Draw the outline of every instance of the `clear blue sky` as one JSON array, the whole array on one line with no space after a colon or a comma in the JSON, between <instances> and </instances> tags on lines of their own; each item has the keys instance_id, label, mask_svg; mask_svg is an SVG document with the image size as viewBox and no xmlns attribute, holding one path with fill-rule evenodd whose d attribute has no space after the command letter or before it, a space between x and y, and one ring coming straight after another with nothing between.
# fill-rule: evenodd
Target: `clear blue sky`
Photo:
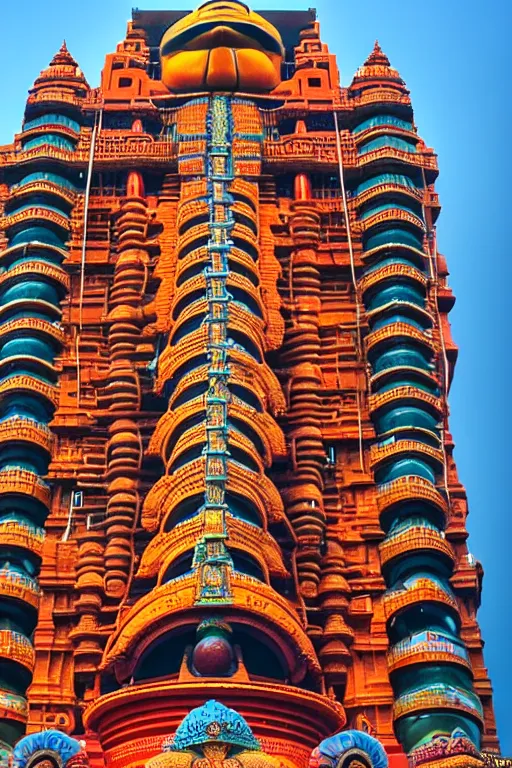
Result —
<instances>
[{"instance_id":1,"label":"clear blue sky","mask_svg":"<svg viewBox=\"0 0 512 768\"><path fill-rule=\"evenodd\" d=\"M512 726L509 699L512 689L512 655L508 647L512 636L512 528L510 447L512 435L510 392L511 259L509 230L512 225L509 183L512 179L511 146L510 30L512 19L512 0L429 0L415 3L408 0L260 0L253 0L254 9L303 9L314 5L319 11L323 38L337 55L344 85L378 40L411 89L417 124L424 140L438 152L441 172L438 188L444 208L438 226L440 250L446 254L451 272L451 283L459 300L452 314L453 333L461 351L451 398L451 427L457 444L456 457L462 482L467 486L470 508L470 550L485 566L483 605L479 615L486 644L486 658L495 690L495 703L503 752L512 756ZM93 86L98 85L103 59L123 37L132 4L129 0L17 0L1 1L3 34L0 55L2 117L0 123L0 143L8 143L21 124L26 91L64 39ZM133 0L145 9L193 8L197 3L186 0Z\"/></svg>"}]
</instances>

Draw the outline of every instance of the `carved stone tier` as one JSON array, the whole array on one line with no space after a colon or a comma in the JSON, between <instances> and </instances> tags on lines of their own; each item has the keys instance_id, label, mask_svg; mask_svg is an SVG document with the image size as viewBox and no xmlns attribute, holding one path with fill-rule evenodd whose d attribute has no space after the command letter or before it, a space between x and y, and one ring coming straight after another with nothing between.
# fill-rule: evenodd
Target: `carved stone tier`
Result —
<instances>
[{"instance_id":1,"label":"carved stone tier","mask_svg":"<svg viewBox=\"0 0 512 768\"><path fill-rule=\"evenodd\" d=\"M241 684L224 680L203 679L200 684L163 682L131 686L120 691L100 698L85 713L85 724L98 732L107 763L114 768L143 768L146 760L160 752L163 738L173 732L190 709L201 705L208 699L213 698L236 710L246 719L265 752L273 756L285 758L298 768L307 768L310 752L319 742L343 726L345 722L343 713L335 702L310 692L284 685L274 685L262 683ZM275 715L269 719L267 708ZM264 699L266 707L260 705Z\"/></svg>"}]
</instances>

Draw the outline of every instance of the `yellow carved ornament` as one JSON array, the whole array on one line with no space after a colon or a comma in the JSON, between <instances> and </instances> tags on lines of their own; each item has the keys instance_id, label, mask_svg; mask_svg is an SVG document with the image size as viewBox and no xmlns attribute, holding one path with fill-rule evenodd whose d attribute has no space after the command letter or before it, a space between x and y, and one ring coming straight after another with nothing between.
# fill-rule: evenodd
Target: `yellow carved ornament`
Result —
<instances>
[{"instance_id":1,"label":"yellow carved ornament","mask_svg":"<svg viewBox=\"0 0 512 768\"><path fill-rule=\"evenodd\" d=\"M269 92L281 82L280 71L284 53L282 41L278 30L260 15L251 11L244 3L235 1L219 2L214 0L204 4L169 28L162 38L160 49L162 68L162 81L172 92L218 91Z\"/></svg>"}]
</instances>

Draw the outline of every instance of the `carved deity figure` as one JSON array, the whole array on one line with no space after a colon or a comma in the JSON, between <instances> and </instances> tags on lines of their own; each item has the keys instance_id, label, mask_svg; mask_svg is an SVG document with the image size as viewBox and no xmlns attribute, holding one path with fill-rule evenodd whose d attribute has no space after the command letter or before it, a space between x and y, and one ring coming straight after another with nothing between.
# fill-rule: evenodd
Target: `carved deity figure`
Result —
<instances>
[{"instance_id":1,"label":"carved deity figure","mask_svg":"<svg viewBox=\"0 0 512 768\"><path fill-rule=\"evenodd\" d=\"M259 742L242 716L233 710L214 700L210 700L202 706L191 711L181 723L174 736L163 744L163 752L147 762L145 768L280 768L280 761L264 753Z\"/></svg>"},{"instance_id":2,"label":"carved deity figure","mask_svg":"<svg viewBox=\"0 0 512 768\"><path fill-rule=\"evenodd\" d=\"M488 764L482 755L461 729L455 729L450 736L439 734L430 741L409 754L409 761L411 768L480 768Z\"/></svg>"},{"instance_id":3,"label":"carved deity figure","mask_svg":"<svg viewBox=\"0 0 512 768\"><path fill-rule=\"evenodd\" d=\"M388 768L388 760L385 750L377 739L364 732L352 730L342 732L325 740L313 751L309 763L309 768Z\"/></svg>"},{"instance_id":4,"label":"carved deity figure","mask_svg":"<svg viewBox=\"0 0 512 768\"><path fill-rule=\"evenodd\" d=\"M54 730L48 730L27 736L20 740L14 748L10 761L11 768L89 768L89 762L84 743L77 740L60 731Z\"/></svg>"}]
</instances>

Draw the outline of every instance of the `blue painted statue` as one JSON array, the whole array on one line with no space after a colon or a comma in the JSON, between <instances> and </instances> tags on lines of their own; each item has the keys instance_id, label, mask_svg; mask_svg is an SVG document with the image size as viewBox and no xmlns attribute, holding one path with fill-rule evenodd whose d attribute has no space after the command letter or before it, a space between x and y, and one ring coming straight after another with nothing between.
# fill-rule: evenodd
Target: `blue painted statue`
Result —
<instances>
[{"instance_id":1,"label":"blue painted statue","mask_svg":"<svg viewBox=\"0 0 512 768\"><path fill-rule=\"evenodd\" d=\"M377 739L361 731L350 730L342 732L325 740L313 751L309 764L309 768L387 768L388 764L387 756L383 747Z\"/></svg>"}]
</instances>

